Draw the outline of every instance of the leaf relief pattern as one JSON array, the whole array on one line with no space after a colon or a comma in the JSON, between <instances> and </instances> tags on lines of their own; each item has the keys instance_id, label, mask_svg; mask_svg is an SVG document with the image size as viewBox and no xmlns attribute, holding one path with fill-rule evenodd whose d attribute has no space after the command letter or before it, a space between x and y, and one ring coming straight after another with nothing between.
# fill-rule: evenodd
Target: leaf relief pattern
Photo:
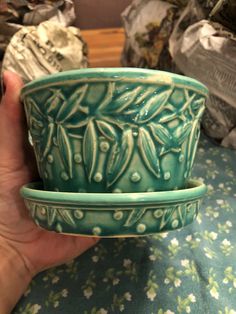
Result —
<instances>
[{"instance_id":1,"label":"leaf relief pattern","mask_svg":"<svg viewBox=\"0 0 236 314\"><path fill-rule=\"evenodd\" d=\"M98 120L96 121L97 125L97 126L101 134L106 138L111 141L115 141L116 139L116 133L114 127L106 122L104 121Z\"/></svg>"},{"instance_id":2,"label":"leaf relief pattern","mask_svg":"<svg viewBox=\"0 0 236 314\"><path fill-rule=\"evenodd\" d=\"M156 91L146 102L142 109L140 111L137 121L141 123L145 123L156 117L163 110L166 105L169 98L173 90L173 88L172 87L160 92Z\"/></svg>"},{"instance_id":3,"label":"leaf relief pattern","mask_svg":"<svg viewBox=\"0 0 236 314\"><path fill-rule=\"evenodd\" d=\"M149 133L146 129L141 127L139 130L138 143L139 150L143 160L148 169L158 178L160 177L160 165L158 156L155 145Z\"/></svg>"},{"instance_id":4,"label":"leaf relief pattern","mask_svg":"<svg viewBox=\"0 0 236 314\"><path fill-rule=\"evenodd\" d=\"M134 142L132 132L132 130L128 129L123 132L121 140L121 143L116 142L113 146L108 160L107 172L108 180L108 186L110 186L116 182L123 173L127 167L131 159L133 151Z\"/></svg>"},{"instance_id":5,"label":"leaf relief pattern","mask_svg":"<svg viewBox=\"0 0 236 314\"><path fill-rule=\"evenodd\" d=\"M97 136L93 120L91 120L87 125L83 140L83 157L85 165L87 170L89 180L91 183L92 178L94 174L97 157Z\"/></svg>"},{"instance_id":6,"label":"leaf relief pattern","mask_svg":"<svg viewBox=\"0 0 236 314\"><path fill-rule=\"evenodd\" d=\"M63 91L55 88L49 90L49 95L41 109L34 98L27 97L25 103L27 118L35 149L39 154L39 163L44 163L54 146L58 149L63 169L71 180L73 173L72 138L81 141L82 161L85 166L89 183L93 180L95 174L99 156L99 141L103 139L107 140L106 158L107 162L102 170L107 176L107 187L111 186L121 178L131 161L136 143L141 159L151 175L159 179L163 174L161 170L161 157L169 152L176 153L181 153L183 143L188 142L187 151L188 169L191 169L197 146L193 144L199 135L199 120L203 112L205 99L194 92L183 89L184 104L176 109L171 96L175 89L174 85L158 86L133 84L127 87L125 83L115 81L106 83L100 103L95 107L89 103L87 95L90 88L89 84L79 84L67 98Z\"/></svg>"},{"instance_id":7,"label":"leaf relief pattern","mask_svg":"<svg viewBox=\"0 0 236 314\"><path fill-rule=\"evenodd\" d=\"M62 160L64 164L64 166L69 175L70 178L72 178L73 169L72 154L69 137L66 129L61 125L59 125L57 129L57 135L59 150L61 152Z\"/></svg>"}]
</instances>

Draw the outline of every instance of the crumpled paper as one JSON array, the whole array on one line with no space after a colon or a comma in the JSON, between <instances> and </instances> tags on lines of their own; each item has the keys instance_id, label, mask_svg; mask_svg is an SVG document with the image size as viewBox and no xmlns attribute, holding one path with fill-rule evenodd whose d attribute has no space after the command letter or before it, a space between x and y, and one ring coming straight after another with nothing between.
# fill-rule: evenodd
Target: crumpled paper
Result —
<instances>
[{"instance_id":1,"label":"crumpled paper","mask_svg":"<svg viewBox=\"0 0 236 314\"><path fill-rule=\"evenodd\" d=\"M209 99L202 123L205 132L223 146L236 148L236 102L236 43L235 39L236 21L236 0L191 0L187 1L175 0L160 1L156 0L134 0L122 15L126 36L125 46L122 57L123 66L154 68L184 74L197 79L206 84L210 92Z\"/></svg>"},{"instance_id":2,"label":"crumpled paper","mask_svg":"<svg viewBox=\"0 0 236 314\"><path fill-rule=\"evenodd\" d=\"M125 45L122 56L122 65L134 67L153 68L158 68L164 70L170 70L172 67L171 58L168 49L168 40L174 26L175 21L186 4L188 0L169 0L168 2L156 0L134 0L126 9L122 14L122 18L126 36Z\"/></svg>"},{"instance_id":3,"label":"crumpled paper","mask_svg":"<svg viewBox=\"0 0 236 314\"><path fill-rule=\"evenodd\" d=\"M202 120L202 125L206 134L219 142L222 146L236 148L236 87L236 34L221 24L208 20L204 19L205 15L204 8L198 4L197 0L191 0L183 12L176 24L169 41L169 51L178 69L184 74L197 79L209 87L210 95L209 100L207 104L207 108Z\"/></svg>"},{"instance_id":4,"label":"crumpled paper","mask_svg":"<svg viewBox=\"0 0 236 314\"><path fill-rule=\"evenodd\" d=\"M57 1L51 0L0 0L0 31L1 29L0 38L0 70L3 57L6 49L13 35L21 29L25 25L37 25L44 21L51 21L59 23L60 25L67 26L72 25L75 19L75 13L73 0L61 0Z\"/></svg>"},{"instance_id":5,"label":"crumpled paper","mask_svg":"<svg viewBox=\"0 0 236 314\"><path fill-rule=\"evenodd\" d=\"M57 1L51 0L1 0L0 9L0 23L11 23L23 25L37 25L44 21L49 20L56 21L62 25L67 26L72 25L75 19L74 5L72 0L59 0Z\"/></svg>"},{"instance_id":6,"label":"crumpled paper","mask_svg":"<svg viewBox=\"0 0 236 314\"><path fill-rule=\"evenodd\" d=\"M12 38L6 50L2 66L2 70L10 70L19 74L22 78L24 82L27 82L45 75L63 71L87 67L88 63L87 56L87 46L81 36L79 29L74 27L65 27L57 23L50 21L46 21L37 26L30 26L21 28Z\"/></svg>"}]
</instances>

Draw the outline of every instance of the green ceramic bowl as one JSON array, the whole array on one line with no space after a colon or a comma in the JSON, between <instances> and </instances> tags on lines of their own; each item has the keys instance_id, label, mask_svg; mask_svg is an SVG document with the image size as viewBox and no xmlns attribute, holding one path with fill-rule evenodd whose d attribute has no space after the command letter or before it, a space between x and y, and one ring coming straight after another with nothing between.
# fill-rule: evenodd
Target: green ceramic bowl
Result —
<instances>
[{"instance_id":1,"label":"green ceramic bowl","mask_svg":"<svg viewBox=\"0 0 236 314\"><path fill-rule=\"evenodd\" d=\"M208 92L206 87L197 81L187 77L159 71L129 68L98 68L64 72L39 79L27 84L22 91L22 99L24 103L27 120L40 174L46 190L77 192L139 192L169 190L185 188L187 180L190 176L198 143L200 122Z\"/></svg>"},{"instance_id":2,"label":"green ceramic bowl","mask_svg":"<svg viewBox=\"0 0 236 314\"><path fill-rule=\"evenodd\" d=\"M206 186L201 182L194 180L190 180L187 185L186 189L175 191L149 192L141 193L125 193L121 194L107 193L79 193L57 192L45 191L41 182L31 183L24 186L21 190L21 194L36 224L47 230L60 233L89 236L110 237L138 236L151 234L178 229L183 227L193 222L197 215L203 197L206 192Z\"/></svg>"}]
</instances>

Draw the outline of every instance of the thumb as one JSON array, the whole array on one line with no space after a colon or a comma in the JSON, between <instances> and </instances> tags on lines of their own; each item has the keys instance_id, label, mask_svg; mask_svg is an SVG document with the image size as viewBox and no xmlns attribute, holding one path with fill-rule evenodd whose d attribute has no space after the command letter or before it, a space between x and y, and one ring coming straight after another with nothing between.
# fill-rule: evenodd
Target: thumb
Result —
<instances>
[{"instance_id":1,"label":"thumb","mask_svg":"<svg viewBox=\"0 0 236 314\"><path fill-rule=\"evenodd\" d=\"M5 87L5 93L2 99L0 107L0 147L1 165L8 164L15 159L22 160L23 156L23 148L25 141L24 115L23 108L20 104L20 93L23 83L19 76L11 72L6 71L3 75L3 80Z\"/></svg>"},{"instance_id":2,"label":"thumb","mask_svg":"<svg viewBox=\"0 0 236 314\"><path fill-rule=\"evenodd\" d=\"M23 107L19 106L21 89L23 86L23 82L20 77L16 74L12 72L6 70L3 74L3 81L5 88L5 93L2 99L2 105L7 113L8 118L9 118L13 120L18 119L16 120L22 119L22 108Z\"/></svg>"}]
</instances>

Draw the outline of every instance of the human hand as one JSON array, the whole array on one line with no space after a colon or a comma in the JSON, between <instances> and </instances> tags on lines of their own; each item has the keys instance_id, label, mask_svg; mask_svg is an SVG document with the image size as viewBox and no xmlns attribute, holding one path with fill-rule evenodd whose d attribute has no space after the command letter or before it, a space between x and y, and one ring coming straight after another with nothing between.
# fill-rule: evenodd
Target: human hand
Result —
<instances>
[{"instance_id":1,"label":"human hand","mask_svg":"<svg viewBox=\"0 0 236 314\"><path fill-rule=\"evenodd\" d=\"M43 270L65 262L81 254L97 242L95 238L78 237L62 235L56 233L43 230L36 226L29 216L19 192L21 186L37 178L37 172L31 148L28 146L26 124L24 117L23 107L19 101L20 90L23 84L20 78L15 74L10 72L4 72L4 82L6 90L0 105L0 252L4 255L8 256L11 264L13 259L17 262L17 266L11 265L18 271L26 278L26 284L21 286L26 286L34 275ZM24 291L16 291L16 300L8 300L9 306L4 308L10 309ZM1 270L2 256L0 262L0 278L1 276ZM1 308L0 303L0 313L6 313ZM0 280L0 285L5 283Z\"/></svg>"}]
</instances>

